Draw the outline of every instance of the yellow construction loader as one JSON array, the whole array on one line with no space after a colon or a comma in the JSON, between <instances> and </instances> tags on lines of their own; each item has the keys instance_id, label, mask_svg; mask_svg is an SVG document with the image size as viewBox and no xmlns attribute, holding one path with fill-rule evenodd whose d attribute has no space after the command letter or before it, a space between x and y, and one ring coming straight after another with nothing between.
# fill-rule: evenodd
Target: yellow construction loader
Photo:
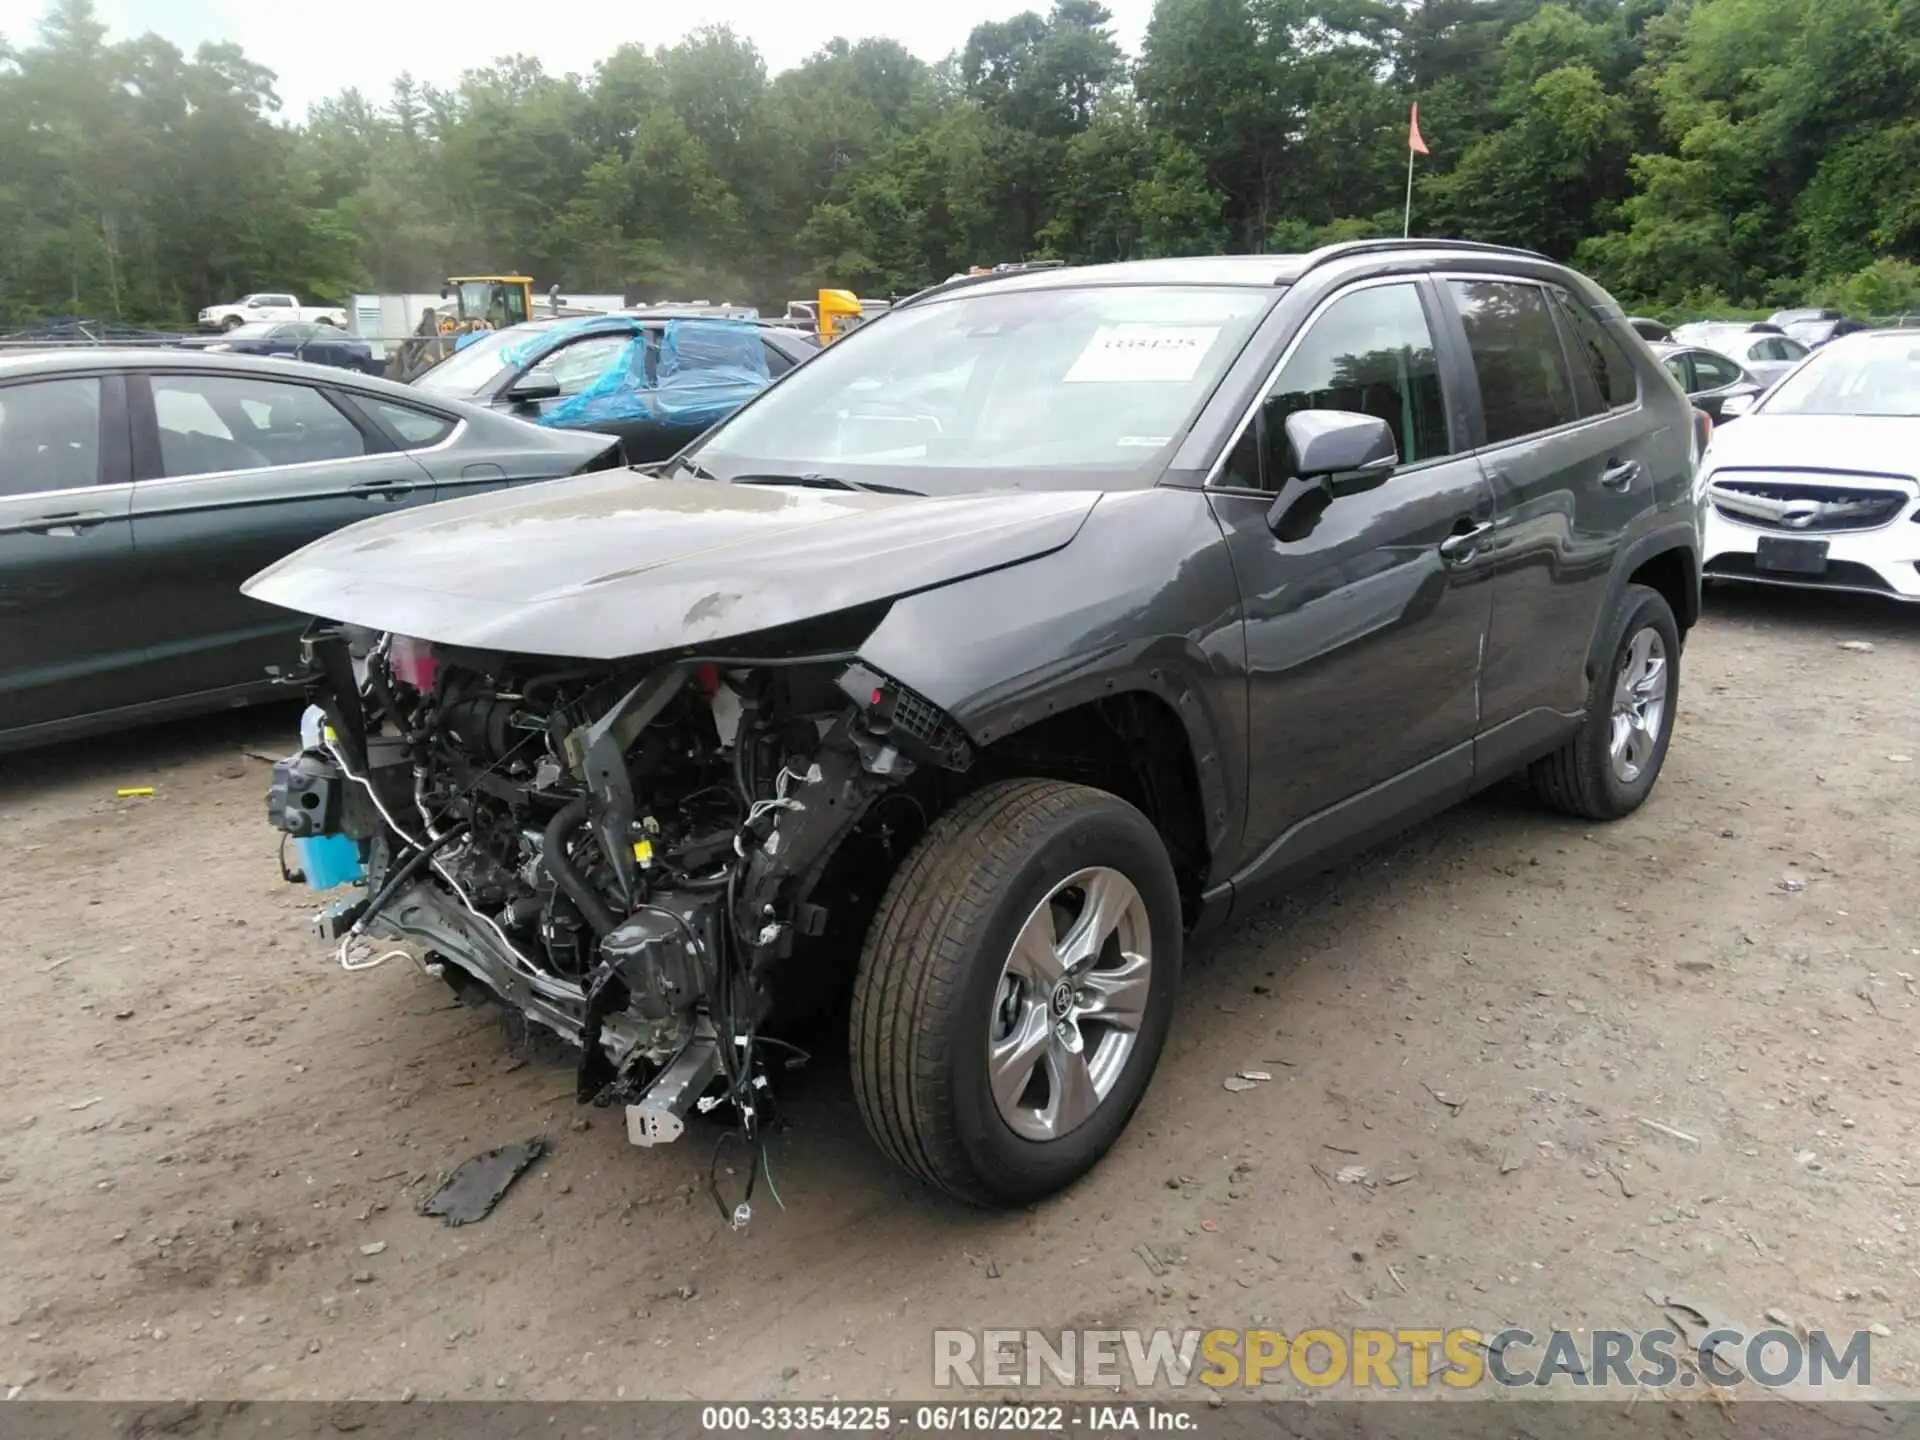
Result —
<instances>
[{"instance_id":1,"label":"yellow construction loader","mask_svg":"<svg viewBox=\"0 0 1920 1440\"><path fill-rule=\"evenodd\" d=\"M455 327L462 331L483 328L502 329L528 321L533 315L533 279L524 275L449 277L441 297L455 301Z\"/></svg>"}]
</instances>

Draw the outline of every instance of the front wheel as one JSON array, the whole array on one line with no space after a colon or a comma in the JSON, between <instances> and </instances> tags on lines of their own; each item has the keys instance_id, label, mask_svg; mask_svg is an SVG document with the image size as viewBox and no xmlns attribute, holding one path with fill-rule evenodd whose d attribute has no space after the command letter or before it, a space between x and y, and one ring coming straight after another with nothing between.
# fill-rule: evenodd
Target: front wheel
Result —
<instances>
[{"instance_id":1,"label":"front wheel","mask_svg":"<svg viewBox=\"0 0 1920 1440\"><path fill-rule=\"evenodd\" d=\"M863 947L853 996L851 1045L857 1101L869 1132L897 1164L964 1201L985 1206L1023 1203L1060 1190L1091 1169L1117 1139L1145 1091L1167 1034L1179 978L1182 932L1179 892L1164 845L1145 815L1115 796L1079 785L1030 780L994 785L970 797L935 824L894 876Z\"/></svg>"},{"instance_id":2,"label":"front wheel","mask_svg":"<svg viewBox=\"0 0 1920 1440\"><path fill-rule=\"evenodd\" d=\"M1643 803L1658 777L1668 750L1677 704L1681 644L1677 624L1665 597L1650 587L1629 584L1622 597L1614 623L1608 663L1594 675L1582 728L1559 750L1534 763L1530 776L1536 792L1553 808L1590 820L1613 820L1631 813Z\"/></svg>"}]
</instances>

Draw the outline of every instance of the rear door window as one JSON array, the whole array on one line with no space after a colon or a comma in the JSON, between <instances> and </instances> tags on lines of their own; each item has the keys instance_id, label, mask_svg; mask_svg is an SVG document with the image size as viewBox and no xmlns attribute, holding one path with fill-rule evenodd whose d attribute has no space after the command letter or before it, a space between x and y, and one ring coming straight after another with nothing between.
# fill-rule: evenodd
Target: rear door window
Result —
<instances>
[{"instance_id":1,"label":"rear door window","mask_svg":"<svg viewBox=\"0 0 1920 1440\"><path fill-rule=\"evenodd\" d=\"M1462 319L1479 384L1489 446L1561 426L1579 418L1568 363L1543 287L1528 282L1454 279L1448 285Z\"/></svg>"},{"instance_id":2,"label":"rear door window","mask_svg":"<svg viewBox=\"0 0 1920 1440\"><path fill-rule=\"evenodd\" d=\"M359 429L317 389L310 386L234 376L154 374L150 381L163 473L168 478L304 464L363 455L367 444Z\"/></svg>"},{"instance_id":3,"label":"rear door window","mask_svg":"<svg viewBox=\"0 0 1920 1440\"><path fill-rule=\"evenodd\" d=\"M100 482L101 380L95 376L34 381L0 388L0 497L80 488Z\"/></svg>"},{"instance_id":4,"label":"rear door window","mask_svg":"<svg viewBox=\"0 0 1920 1440\"><path fill-rule=\"evenodd\" d=\"M1737 383L1741 378L1741 371L1733 362L1710 352L1694 352L1691 357L1696 378L1696 393L1714 390Z\"/></svg>"}]
</instances>

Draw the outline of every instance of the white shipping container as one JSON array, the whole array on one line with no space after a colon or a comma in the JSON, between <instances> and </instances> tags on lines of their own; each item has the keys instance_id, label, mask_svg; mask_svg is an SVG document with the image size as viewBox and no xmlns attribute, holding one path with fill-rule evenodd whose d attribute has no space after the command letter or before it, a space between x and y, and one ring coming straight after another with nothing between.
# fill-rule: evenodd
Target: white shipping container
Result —
<instances>
[{"instance_id":1,"label":"white shipping container","mask_svg":"<svg viewBox=\"0 0 1920 1440\"><path fill-rule=\"evenodd\" d=\"M371 343L376 358L385 359L389 352L389 341L396 342L414 333L424 309L439 309L443 302L438 292L409 294L395 293L352 295L348 303L348 332Z\"/></svg>"}]
</instances>

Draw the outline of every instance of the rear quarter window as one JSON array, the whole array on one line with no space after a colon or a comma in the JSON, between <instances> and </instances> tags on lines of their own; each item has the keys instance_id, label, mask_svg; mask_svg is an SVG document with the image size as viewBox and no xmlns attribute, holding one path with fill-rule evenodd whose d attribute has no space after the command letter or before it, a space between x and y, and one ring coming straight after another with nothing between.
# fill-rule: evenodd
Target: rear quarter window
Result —
<instances>
[{"instance_id":1,"label":"rear quarter window","mask_svg":"<svg viewBox=\"0 0 1920 1440\"><path fill-rule=\"evenodd\" d=\"M1580 362L1590 374L1600 402L1609 410L1631 407L1638 400L1638 376L1633 361L1621 343L1592 310L1571 293L1555 290L1553 295L1569 334L1574 357L1576 385L1580 382Z\"/></svg>"},{"instance_id":2,"label":"rear quarter window","mask_svg":"<svg viewBox=\"0 0 1920 1440\"><path fill-rule=\"evenodd\" d=\"M355 396L356 402L401 441L403 448L410 449L429 447L445 440L455 428L455 422L442 416L396 403Z\"/></svg>"},{"instance_id":3,"label":"rear quarter window","mask_svg":"<svg viewBox=\"0 0 1920 1440\"><path fill-rule=\"evenodd\" d=\"M1495 445L1560 426L1579 418L1567 358L1552 316L1546 290L1535 282L1456 279L1447 283L1463 322L1478 381L1485 420L1487 445Z\"/></svg>"}]
</instances>

